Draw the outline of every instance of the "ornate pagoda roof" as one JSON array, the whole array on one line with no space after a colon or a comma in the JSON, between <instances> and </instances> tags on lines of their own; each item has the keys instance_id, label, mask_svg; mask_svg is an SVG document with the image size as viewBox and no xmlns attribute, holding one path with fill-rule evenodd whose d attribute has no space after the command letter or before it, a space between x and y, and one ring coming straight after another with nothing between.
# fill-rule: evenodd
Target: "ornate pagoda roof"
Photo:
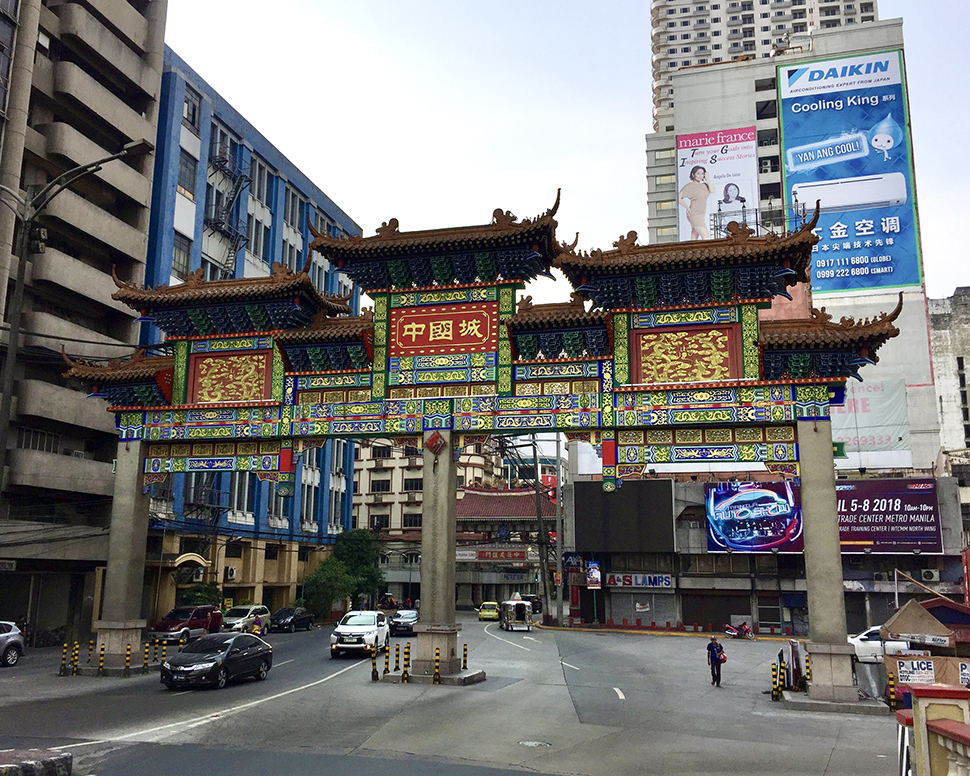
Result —
<instances>
[{"instance_id":1,"label":"ornate pagoda roof","mask_svg":"<svg viewBox=\"0 0 970 776\"><path fill-rule=\"evenodd\" d=\"M466 486L464 490L464 495L457 503L457 519L536 519L536 492L534 488L499 489L475 488ZM543 495L538 500L544 517L555 517L555 504Z\"/></svg>"},{"instance_id":2,"label":"ornate pagoda roof","mask_svg":"<svg viewBox=\"0 0 970 776\"><path fill-rule=\"evenodd\" d=\"M395 217L384 223L372 237L355 235L341 240L319 232L309 225L314 238L310 246L346 273L365 290L457 284L490 283L500 278L508 280L529 280L541 274L546 275L553 259L560 251L555 234L557 223L554 218L560 203L559 192L553 207L535 218L520 220L509 211L494 210L491 222L482 225L402 232Z\"/></svg>"},{"instance_id":3,"label":"ornate pagoda roof","mask_svg":"<svg viewBox=\"0 0 970 776\"><path fill-rule=\"evenodd\" d=\"M154 288L136 286L121 280L113 273L113 278L119 289L111 297L139 311L157 308L192 307L202 305L235 303L249 303L299 295L315 312L324 311L329 315L351 314L352 310L348 302L349 298L336 295L323 295L315 288L306 269L296 272L276 262L269 276L215 280L205 280L201 268L187 276L184 283L172 286L162 284Z\"/></svg>"},{"instance_id":4,"label":"ornate pagoda roof","mask_svg":"<svg viewBox=\"0 0 970 776\"><path fill-rule=\"evenodd\" d=\"M360 316L333 318L321 311L315 315L309 327L285 330L274 335L274 339L282 346L298 344L329 343L370 340L373 332L373 312L366 308Z\"/></svg>"},{"instance_id":5,"label":"ornate pagoda roof","mask_svg":"<svg viewBox=\"0 0 970 776\"><path fill-rule=\"evenodd\" d=\"M867 357L875 359L875 350L887 341L899 334L899 330L894 324L902 310L903 298L900 292L898 304L893 311L859 321L843 316L838 323L834 323L824 307L812 310L810 319L763 320L759 327L761 344L766 348L776 349L839 348L864 346L868 350Z\"/></svg>"},{"instance_id":6,"label":"ornate pagoda roof","mask_svg":"<svg viewBox=\"0 0 970 776\"><path fill-rule=\"evenodd\" d=\"M159 373L174 368L174 356L147 356L145 349L139 349L128 359L117 359L106 362L97 362L79 359L72 359L62 352L62 356L71 368L62 376L102 385L139 382L154 380Z\"/></svg>"},{"instance_id":7,"label":"ornate pagoda roof","mask_svg":"<svg viewBox=\"0 0 970 776\"><path fill-rule=\"evenodd\" d=\"M504 322L512 330L544 329L552 327L561 328L586 327L606 325L610 317L606 311L598 310L586 311L582 295L574 291L569 302L533 305L531 295L518 301L516 313Z\"/></svg>"}]
</instances>

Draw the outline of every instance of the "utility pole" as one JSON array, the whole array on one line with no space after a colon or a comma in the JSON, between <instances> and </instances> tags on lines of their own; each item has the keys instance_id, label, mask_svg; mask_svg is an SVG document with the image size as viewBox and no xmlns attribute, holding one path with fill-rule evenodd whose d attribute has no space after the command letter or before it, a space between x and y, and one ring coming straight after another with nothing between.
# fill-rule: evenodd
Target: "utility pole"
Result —
<instances>
[{"instance_id":1,"label":"utility pole","mask_svg":"<svg viewBox=\"0 0 970 776\"><path fill-rule=\"evenodd\" d=\"M549 618L550 608L548 554L548 534L543 521L541 500L543 496L540 489L541 481L539 470L539 463L536 438L533 434L532 441L534 468L534 479L539 540L538 542L539 552L541 595L543 603L543 620Z\"/></svg>"},{"instance_id":2,"label":"utility pole","mask_svg":"<svg viewBox=\"0 0 970 776\"><path fill-rule=\"evenodd\" d=\"M564 591L563 568L563 514L562 491L561 440L560 435L557 431L556 436L556 573L558 582L556 586L556 624L561 626L563 622L563 595Z\"/></svg>"}]
</instances>

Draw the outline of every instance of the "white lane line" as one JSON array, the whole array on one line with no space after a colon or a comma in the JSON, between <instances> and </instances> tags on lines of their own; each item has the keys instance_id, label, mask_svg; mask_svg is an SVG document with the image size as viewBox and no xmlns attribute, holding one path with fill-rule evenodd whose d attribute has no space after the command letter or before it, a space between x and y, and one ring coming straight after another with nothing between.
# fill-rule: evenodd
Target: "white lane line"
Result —
<instances>
[{"instance_id":1,"label":"white lane line","mask_svg":"<svg viewBox=\"0 0 970 776\"><path fill-rule=\"evenodd\" d=\"M86 746L90 746L117 742L167 730L177 728L191 729L263 704L289 695L309 689L324 683L346 672L366 664L362 662L347 667L316 681L260 699L224 709L192 720L188 720L147 728L143 730L121 735L115 737L61 746L51 748L57 750L63 750Z\"/></svg>"},{"instance_id":2,"label":"white lane line","mask_svg":"<svg viewBox=\"0 0 970 776\"><path fill-rule=\"evenodd\" d=\"M531 651L531 649L522 645L516 643L500 637L496 635L489 632L488 628L492 626L488 625L490 626L485 626L484 631L486 634L498 640L516 647L523 650L527 651Z\"/></svg>"},{"instance_id":3,"label":"white lane line","mask_svg":"<svg viewBox=\"0 0 970 776\"><path fill-rule=\"evenodd\" d=\"M286 661L285 661L275 664L277 667L291 663L295 661L295 659L291 659Z\"/></svg>"},{"instance_id":4,"label":"white lane line","mask_svg":"<svg viewBox=\"0 0 970 776\"><path fill-rule=\"evenodd\" d=\"M574 670L580 670L579 668L568 663L562 660L560 660L561 665L570 668Z\"/></svg>"},{"instance_id":5,"label":"white lane line","mask_svg":"<svg viewBox=\"0 0 970 776\"><path fill-rule=\"evenodd\" d=\"M616 693L619 699L621 700L625 700L625 696L619 688L615 687L613 689Z\"/></svg>"},{"instance_id":6,"label":"white lane line","mask_svg":"<svg viewBox=\"0 0 970 776\"><path fill-rule=\"evenodd\" d=\"M533 641L537 643L543 643L539 640L533 637L529 636L524 636L523 638L527 640Z\"/></svg>"}]
</instances>

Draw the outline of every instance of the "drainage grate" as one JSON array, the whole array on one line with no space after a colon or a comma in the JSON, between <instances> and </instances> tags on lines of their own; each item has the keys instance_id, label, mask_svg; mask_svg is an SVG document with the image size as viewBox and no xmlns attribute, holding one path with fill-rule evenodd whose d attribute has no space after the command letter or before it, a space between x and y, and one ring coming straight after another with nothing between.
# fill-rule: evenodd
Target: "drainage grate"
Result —
<instances>
[{"instance_id":1,"label":"drainage grate","mask_svg":"<svg viewBox=\"0 0 970 776\"><path fill-rule=\"evenodd\" d=\"M530 747L549 747L552 745L550 743L541 741L519 741L518 743L523 746Z\"/></svg>"}]
</instances>

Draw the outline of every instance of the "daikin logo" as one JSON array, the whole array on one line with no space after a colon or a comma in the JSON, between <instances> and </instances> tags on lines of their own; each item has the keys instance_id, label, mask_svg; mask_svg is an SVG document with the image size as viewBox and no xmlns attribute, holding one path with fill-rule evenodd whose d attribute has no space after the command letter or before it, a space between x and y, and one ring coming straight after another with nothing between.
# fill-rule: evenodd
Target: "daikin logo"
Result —
<instances>
[{"instance_id":1,"label":"daikin logo","mask_svg":"<svg viewBox=\"0 0 970 776\"><path fill-rule=\"evenodd\" d=\"M888 73L890 69L890 60L883 60L835 67L831 67L827 69L793 68L788 70L787 74L789 88L793 87L807 72L809 82L822 82L832 80L866 76L881 73Z\"/></svg>"}]
</instances>

